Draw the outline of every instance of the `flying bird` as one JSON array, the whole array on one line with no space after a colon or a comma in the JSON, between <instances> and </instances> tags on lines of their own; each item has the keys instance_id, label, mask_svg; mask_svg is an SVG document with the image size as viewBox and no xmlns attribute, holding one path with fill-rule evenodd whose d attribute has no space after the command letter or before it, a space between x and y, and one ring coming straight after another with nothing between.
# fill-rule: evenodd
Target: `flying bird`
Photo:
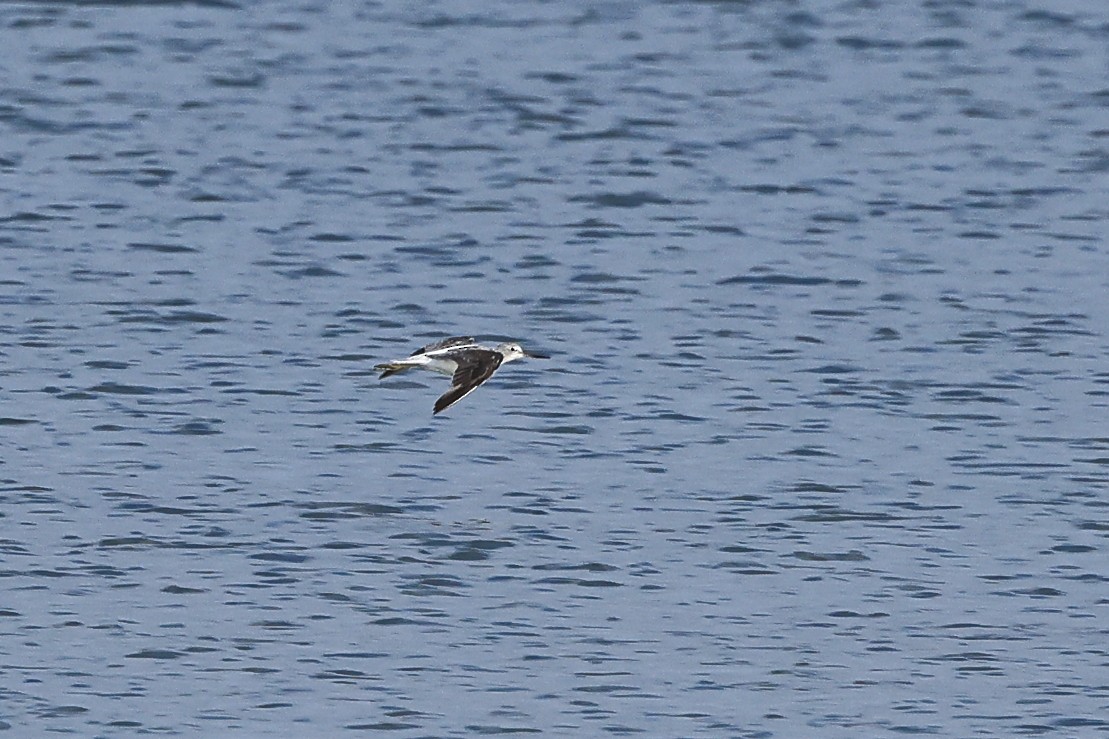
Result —
<instances>
[{"instance_id":1,"label":"flying bird","mask_svg":"<svg viewBox=\"0 0 1109 739\"><path fill-rule=\"evenodd\" d=\"M491 347L476 343L473 337L450 337L423 347L408 357L375 365L375 369L382 370L381 379L412 369L425 369L452 377L451 386L435 403L433 413L438 414L467 395L491 377L500 365L526 357L545 359L549 356L525 351L518 342L507 342Z\"/></svg>"}]
</instances>

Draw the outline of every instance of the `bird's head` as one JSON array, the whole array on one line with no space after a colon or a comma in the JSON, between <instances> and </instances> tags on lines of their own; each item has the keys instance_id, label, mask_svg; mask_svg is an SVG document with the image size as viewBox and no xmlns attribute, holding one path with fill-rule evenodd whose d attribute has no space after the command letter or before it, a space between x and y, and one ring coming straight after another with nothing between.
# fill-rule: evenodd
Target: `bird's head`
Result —
<instances>
[{"instance_id":1,"label":"bird's head","mask_svg":"<svg viewBox=\"0 0 1109 739\"><path fill-rule=\"evenodd\" d=\"M515 342L507 342L499 345L496 350L504 356L502 362L507 362L512 361L526 357L533 358L548 359L548 356L524 350L520 344Z\"/></svg>"}]
</instances>

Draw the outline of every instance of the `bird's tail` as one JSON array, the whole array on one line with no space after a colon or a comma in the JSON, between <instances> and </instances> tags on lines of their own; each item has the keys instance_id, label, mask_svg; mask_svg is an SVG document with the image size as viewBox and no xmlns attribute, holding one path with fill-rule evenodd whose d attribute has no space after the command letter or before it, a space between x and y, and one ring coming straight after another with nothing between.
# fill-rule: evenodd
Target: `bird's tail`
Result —
<instances>
[{"instance_id":1,"label":"bird's tail","mask_svg":"<svg viewBox=\"0 0 1109 739\"><path fill-rule=\"evenodd\" d=\"M390 376L413 368L414 365L405 363L400 361L395 361L375 365L374 370L382 370L382 373L378 379L383 379Z\"/></svg>"}]
</instances>

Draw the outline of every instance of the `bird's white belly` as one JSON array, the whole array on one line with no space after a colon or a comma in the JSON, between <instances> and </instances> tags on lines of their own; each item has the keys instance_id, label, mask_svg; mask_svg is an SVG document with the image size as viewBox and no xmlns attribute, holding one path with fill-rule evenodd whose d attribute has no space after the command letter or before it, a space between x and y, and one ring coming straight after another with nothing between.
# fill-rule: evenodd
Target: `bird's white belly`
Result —
<instances>
[{"instance_id":1,"label":"bird's white belly","mask_svg":"<svg viewBox=\"0 0 1109 739\"><path fill-rule=\"evenodd\" d=\"M457 368L457 364L454 360L431 357L425 356L413 358L420 361L420 368L437 372L449 376L453 376Z\"/></svg>"}]
</instances>

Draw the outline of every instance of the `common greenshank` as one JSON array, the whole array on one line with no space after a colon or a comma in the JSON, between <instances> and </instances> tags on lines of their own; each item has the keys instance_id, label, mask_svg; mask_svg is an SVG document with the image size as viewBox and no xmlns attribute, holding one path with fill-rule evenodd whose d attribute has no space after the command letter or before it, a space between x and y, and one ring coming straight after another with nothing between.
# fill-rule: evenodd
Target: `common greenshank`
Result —
<instances>
[{"instance_id":1,"label":"common greenshank","mask_svg":"<svg viewBox=\"0 0 1109 739\"><path fill-rule=\"evenodd\" d=\"M471 337L451 337L422 347L408 357L375 365L375 369L382 370L381 379L412 369L424 369L453 377L450 389L436 400L433 413L437 414L463 398L492 376L502 364L527 357L545 359L549 356L525 351L517 342L506 342L493 347L481 345Z\"/></svg>"}]
</instances>

